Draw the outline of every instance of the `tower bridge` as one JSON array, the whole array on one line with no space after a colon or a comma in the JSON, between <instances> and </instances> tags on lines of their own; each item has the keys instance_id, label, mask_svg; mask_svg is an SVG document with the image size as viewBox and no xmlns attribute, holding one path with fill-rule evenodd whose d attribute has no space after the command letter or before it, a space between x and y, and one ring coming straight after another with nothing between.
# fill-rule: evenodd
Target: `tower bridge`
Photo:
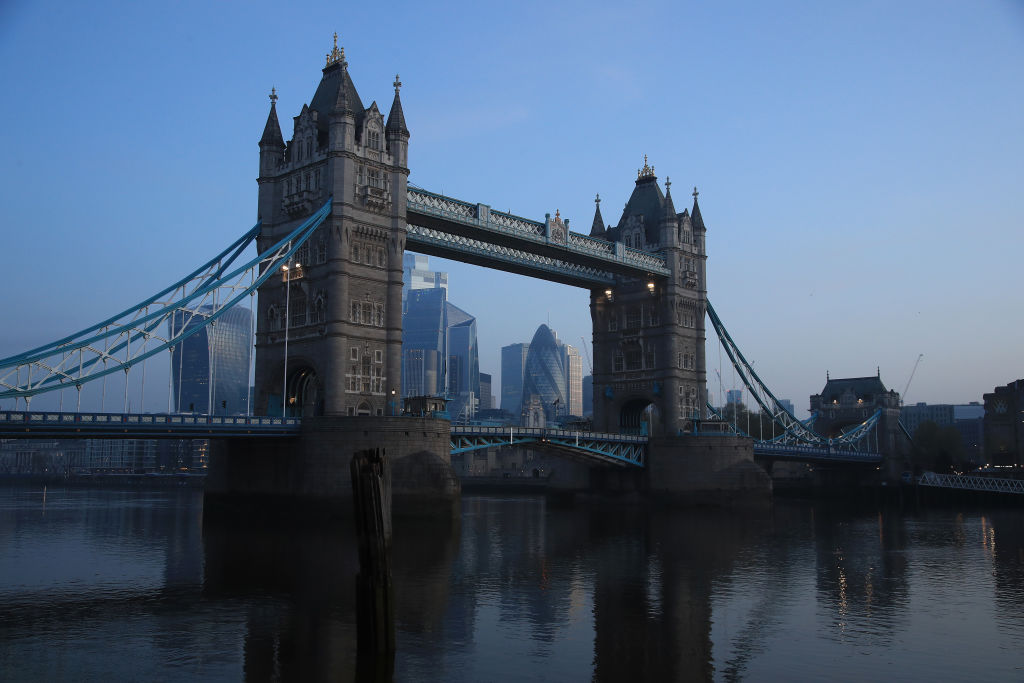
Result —
<instances>
[{"instance_id":1,"label":"tower bridge","mask_svg":"<svg viewBox=\"0 0 1024 683\"><path fill-rule=\"evenodd\" d=\"M626 485L652 494L696 500L768 495L771 481L753 462L752 442L740 434L708 433L704 320L710 320L747 386L760 388L758 401L788 436L765 449L799 459L801 450L821 446L821 437L783 408L742 357L707 299L705 226L694 187L691 206L677 212L668 177L661 185L646 157L618 222L606 225L597 199L589 234L573 232L558 211L538 221L409 185L409 130L396 75L392 102L386 117L375 101L364 107L342 50L334 45L311 100L300 108L287 142L279 124L276 90L271 91L269 112L259 144L258 224L208 263L136 307L71 336L0 361L0 399L25 400L49 391L80 390L83 384L135 368L181 342L203 325L215 324L218 313L189 325L202 305L216 311L249 299L255 312L255 415L301 422L296 437L282 442L221 437L213 450L208 488L209 495L263 494L329 497L347 493L348 460L355 449L383 445L396 461L397 492L447 498L458 493L448 460L451 451L487 442L484 434L463 433L443 421L400 415L403 259L406 249L588 289L593 327L594 432L585 437L549 434L531 436L600 463L623 464L637 473ZM243 264L240 255L254 241L259 255Z\"/></svg>"}]
</instances>

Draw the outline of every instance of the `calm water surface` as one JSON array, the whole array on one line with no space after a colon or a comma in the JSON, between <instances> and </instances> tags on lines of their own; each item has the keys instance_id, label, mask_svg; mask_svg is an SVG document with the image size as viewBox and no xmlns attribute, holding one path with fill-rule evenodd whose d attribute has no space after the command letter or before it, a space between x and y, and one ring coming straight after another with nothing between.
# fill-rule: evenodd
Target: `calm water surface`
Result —
<instances>
[{"instance_id":1,"label":"calm water surface","mask_svg":"<svg viewBox=\"0 0 1024 683\"><path fill-rule=\"evenodd\" d=\"M882 680L901 681L1024 680L1024 510L1003 509L877 510L777 501L769 512L727 513L688 510L668 512L595 505L556 506L540 497L463 497L461 518L451 522L397 520L395 529L394 572L398 648L392 677L399 681L719 681ZM358 567L351 521L204 520L201 494L176 491L146 492L0 489L0 681L178 681L357 680L354 578Z\"/></svg>"}]
</instances>

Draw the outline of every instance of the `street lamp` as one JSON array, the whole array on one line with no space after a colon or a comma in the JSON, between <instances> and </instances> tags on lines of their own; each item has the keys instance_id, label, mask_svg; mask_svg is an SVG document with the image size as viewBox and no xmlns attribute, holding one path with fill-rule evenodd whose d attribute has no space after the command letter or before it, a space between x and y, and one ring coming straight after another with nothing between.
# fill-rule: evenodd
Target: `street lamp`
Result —
<instances>
[{"instance_id":1,"label":"street lamp","mask_svg":"<svg viewBox=\"0 0 1024 683\"><path fill-rule=\"evenodd\" d=\"M282 418L286 417L287 397L287 374L288 352L288 338L290 311L290 279L289 267L291 263L291 259L289 256L288 264L282 265L282 271L286 284L285 334L284 341L284 362L282 392Z\"/></svg>"}]
</instances>

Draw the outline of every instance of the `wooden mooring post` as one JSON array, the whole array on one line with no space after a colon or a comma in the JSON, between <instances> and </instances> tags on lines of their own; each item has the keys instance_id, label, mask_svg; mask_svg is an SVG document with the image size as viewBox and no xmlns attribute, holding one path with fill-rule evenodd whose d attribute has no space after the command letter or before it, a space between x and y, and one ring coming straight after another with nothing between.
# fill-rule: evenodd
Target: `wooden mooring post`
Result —
<instances>
[{"instance_id":1,"label":"wooden mooring post","mask_svg":"<svg viewBox=\"0 0 1024 683\"><path fill-rule=\"evenodd\" d=\"M390 562L392 538L390 467L383 448L377 448L355 452L350 465L360 566L356 581L357 599L358 643L361 668L368 667L376 673L375 679L381 680L380 674L391 669L395 647L395 627L391 569Z\"/></svg>"}]
</instances>

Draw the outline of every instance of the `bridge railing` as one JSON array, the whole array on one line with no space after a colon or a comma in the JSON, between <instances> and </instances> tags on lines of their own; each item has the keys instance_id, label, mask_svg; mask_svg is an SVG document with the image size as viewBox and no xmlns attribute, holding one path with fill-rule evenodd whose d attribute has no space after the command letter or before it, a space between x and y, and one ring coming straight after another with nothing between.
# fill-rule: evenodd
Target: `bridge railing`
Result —
<instances>
[{"instance_id":1,"label":"bridge railing","mask_svg":"<svg viewBox=\"0 0 1024 683\"><path fill-rule=\"evenodd\" d=\"M198 427L231 430L240 427L299 427L302 419L295 417L236 416L222 416L178 414L79 413L44 411L0 411L0 426L51 426L100 428L151 427L183 428Z\"/></svg>"},{"instance_id":2,"label":"bridge railing","mask_svg":"<svg viewBox=\"0 0 1024 683\"><path fill-rule=\"evenodd\" d=\"M598 440L615 441L626 443L646 444L649 439L645 436L560 429L523 427L493 426L451 425L451 435L460 436L491 435L496 436L508 435L513 438L518 437L555 438Z\"/></svg>"},{"instance_id":3,"label":"bridge railing","mask_svg":"<svg viewBox=\"0 0 1024 683\"><path fill-rule=\"evenodd\" d=\"M755 441L754 450L756 455L804 456L809 459L823 459L840 460L848 462L859 461L870 463L878 463L882 457L880 453L839 449L828 446L817 446L790 444L768 441Z\"/></svg>"}]
</instances>

